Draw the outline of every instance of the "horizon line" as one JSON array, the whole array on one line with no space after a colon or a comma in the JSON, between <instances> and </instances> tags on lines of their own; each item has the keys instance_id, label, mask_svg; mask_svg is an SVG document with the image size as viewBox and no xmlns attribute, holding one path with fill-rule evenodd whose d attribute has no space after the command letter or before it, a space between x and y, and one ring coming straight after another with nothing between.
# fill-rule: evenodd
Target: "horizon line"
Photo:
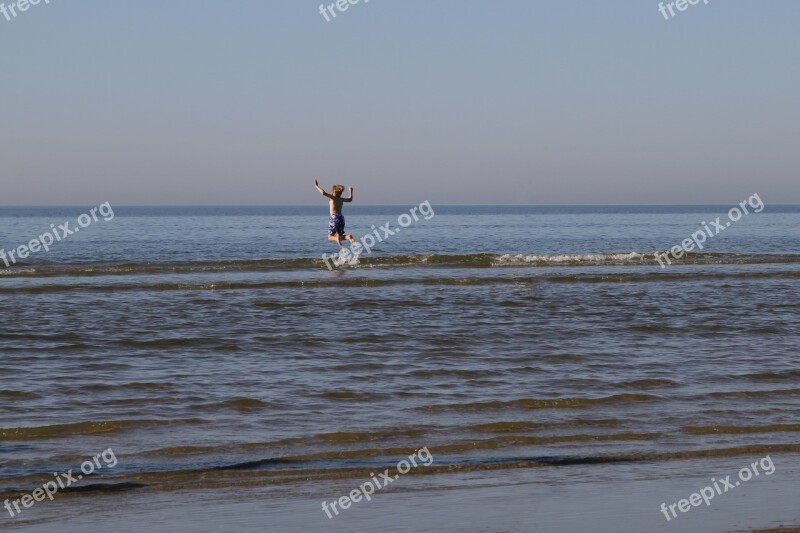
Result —
<instances>
[{"instance_id":1,"label":"horizon line","mask_svg":"<svg viewBox=\"0 0 800 533\"><path fill-rule=\"evenodd\" d=\"M729 203L688 203L674 204L666 203L662 204L645 203L641 204L432 204L438 207L707 207L727 206ZM272 207L295 208L317 208L323 204L290 204L286 205L276 204L114 204L113 206L119 208L257 208ZM7 208L85 208L93 204L40 204L0 205L0 209ZM360 204L347 207L351 208L366 207L406 207L411 204ZM800 207L800 203L783 203L779 204L768 204L773 206L788 207Z\"/></svg>"}]
</instances>

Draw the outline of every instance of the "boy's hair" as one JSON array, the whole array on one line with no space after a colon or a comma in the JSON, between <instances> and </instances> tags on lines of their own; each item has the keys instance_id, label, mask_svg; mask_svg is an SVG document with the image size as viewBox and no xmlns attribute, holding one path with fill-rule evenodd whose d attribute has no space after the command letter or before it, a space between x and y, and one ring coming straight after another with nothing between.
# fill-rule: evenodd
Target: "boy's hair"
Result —
<instances>
[{"instance_id":1,"label":"boy's hair","mask_svg":"<svg viewBox=\"0 0 800 533\"><path fill-rule=\"evenodd\" d=\"M332 188L332 194L335 196L341 196L345 188L343 185L334 185Z\"/></svg>"}]
</instances>

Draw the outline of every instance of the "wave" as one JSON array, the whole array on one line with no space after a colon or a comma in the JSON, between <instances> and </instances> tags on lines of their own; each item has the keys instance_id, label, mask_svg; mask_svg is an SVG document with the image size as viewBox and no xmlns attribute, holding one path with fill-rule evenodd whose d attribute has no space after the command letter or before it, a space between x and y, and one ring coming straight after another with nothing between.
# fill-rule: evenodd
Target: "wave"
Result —
<instances>
[{"instance_id":1,"label":"wave","mask_svg":"<svg viewBox=\"0 0 800 533\"><path fill-rule=\"evenodd\" d=\"M621 386L643 390L677 387L678 383L677 382L669 379L657 379L644 379L625 382L620 383Z\"/></svg>"},{"instance_id":2,"label":"wave","mask_svg":"<svg viewBox=\"0 0 800 533\"><path fill-rule=\"evenodd\" d=\"M193 468L132 472L112 475L108 484L96 484L86 492L140 489L163 492L179 490L221 490L229 488L243 489L341 479L364 479L367 472L378 472L388 469L391 476L397 473L396 458L410 454L414 449L406 447L378 450L364 450L342 453L318 454L306 457L280 457ZM448 446L428 447L429 452L436 460L427 466L422 465L409 471L404 475L461 475L472 472L590 465L661 462L733 457L755 457L770 454L800 454L800 444L754 444L744 446L665 452L641 452L593 455L531 455L496 457L478 455L464 456L460 444L457 450ZM0 487L0 500L14 498L52 478L47 474L3 479L5 487ZM622 434L617 436L624 440L653 440L658 434ZM492 449L491 442L482 449ZM463 450L475 451L474 447ZM519 444L536 444L523 442Z\"/></svg>"},{"instance_id":3,"label":"wave","mask_svg":"<svg viewBox=\"0 0 800 533\"><path fill-rule=\"evenodd\" d=\"M356 390L341 390L337 391L323 392L317 394L318 397L330 400L346 402L371 402L386 398L386 395L382 393L367 393Z\"/></svg>"},{"instance_id":4,"label":"wave","mask_svg":"<svg viewBox=\"0 0 800 533\"><path fill-rule=\"evenodd\" d=\"M275 405L256 398L241 397L215 403L208 403L193 407L209 411L226 410L232 410L244 413L252 412L267 409L272 409Z\"/></svg>"},{"instance_id":5,"label":"wave","mask_svg":"<svg viewBox=\"0 0 800 533\"><path fill-rule=\"evenodd\" d=\"M30 400L37 399L41 397L41 395L32 392L15 390L4 389L0 389L0 398L4 399L15 400Z\"/></svg>"},{"instance_id":6,"label":"wave","mask_svg":"<svg viewBox=\"0 0 800 533\"><path fill-rule=\"evenodd\" d=\"M511 421L507 422L496 422L473 425L467 428L471 430L486 433L508 433L527 432L551 429L565 429L585 427L602 427L611 428L623 426L623 421L616 419L575 419L559 423L527 422L528 421L515 422Z\"/></svg>"},{"instance_id":7,"label":"wave","mask_svg":"<svg viewBox=\"0 0 800 533\"><path fill-rule=\"evenodd\" d=\"M66 292L103 293L136 292L147 291L158 292L221 291L244 290L337 288L351 287L366 288L408 285L454 286L462 287L546 282L571 284L576 283L596 284L619 283L678 282L682 281L695 282L706 280L718 282L725 280L784 279L791 280L800 279L800 270L787 271L745 272L626 272L597 274L577 273L550 273L526 276L517 274L510 276L497 275L460 277L450 277L438 276L418 278L370 278L358 277L299 281L283 280L246 282L242 281L223 281L212 283L165 283L61 284L8 287L0 287L0 294L23 294L34 295ZM763 328L759 333L773 333L780 330L773 328ZM505 305L519 305L518 302L510 301ZM659 325L648 328L658 330Z\"/></svg>"},{"instance_id":8,"label":"wave","mask_svg":"<svg viewBox=\"0 0 800 533\"><path fill-rule=\"evenodd\" d=\"M766 372L747 374L738 377L742 377L750 381L767 382L796 381L800 376L800 370L784 370L786 371L774 372Z\"/></svg>"},{"instance_id":9,"label":"wave","mask_svg":"<svg viewBox=\"0 0 800 533\"><path fill-rule=\"evenodd\" d=\"M791 396L796 396L800 395L800 389L795 388L791 389L760 390L750 391L721 391L709 393L702 396L710 398L727 400L748 399L764 399Z\"/></svg>"},{"instance_id":10,"label":"wave","mask_svg":"<svg viewBox=\"0 0 800 533\"><path fill-rule=\"evenodd\" d=\"M213 338L198 338L192 337L190 338L173 338L146 340L134 339L123 339L116 341L119 346L136 349L157 349L180 348L205 347L219 344L221 340Z\"/></svg>"},{"instance_id":11,"label":"wave","mask_svg":"<svg viewBox=\"0 0 800 533\"><path fill-rule=\"evenodd\" d=\"M435 447L437 453L449 456L460 456L482 450L494 450L512 447L594 442L610 442L655 441L663 435L658 432L645 433L627 432L628 433L555 435L547 436L501 435L491 438L439 445ZM270 468L283 464L290 464L300 466L304 463L333 464L337 461L362 462L376 458L399 457L410 454L407 447L398 446L389 448L338 449L329 451L323 451L294 456L277 457L216 467L220 470L233 469L256 469L266 467ZM496 458L486 458L490 462Z\"/></svg>"},{"instance_id":12,"label":"wave","mask_svg":"<svg viewBox=\"0 0 800 533\"><path fill-rule=\"evenodd\" d=\"M702 435L729 434L752 434L782 432L800 432L800 424L773 424L775 425L752 426L687 426L682 428L682 431L689 434Z\"/></svg>"},{"instance_id":13,"label":"wave","mask_svg":"<svg viewBox=\"0 0 800 533\"><path fill-rule=\"evenodd\" d=\"M206 422L198 419L184 419L182 420L119 420L103 422L82 422L44 426L5 428L0 428L0 442L7 441L25 441L55 439L70 436L86 436L122 432L130 430L163 426L171 426L181 424L198 424Z\"/></svg>"},{"instance_id":14,"label":"wave","mask_svg":"<svg viewBox=\"0 0 800 533\"><path fill-rule=\"evenodd\" d=\"M326 263L320 258L276 258L272 259L174 262L141 262L65 264L61 265L49 263L33 266L0 268L0 278L121 276L134 275L209 273L220 272L252 272L321 269L327 270ZM626 252L619 253L563 254L459 254L405 255L360 257L356 264L348 264L346 268L447 267L454 268L550 267L572 267L628 265L657 266L656 252ZM690 264L800 264L800 254L687 253L682 259L671 259L673 265Z\"/></svg>"},{"instance_id":15,"label":"wave","mask_svg":"<svg viewBox=\"0 0 800 533\"><path fill-rule=\"evenodd\" d=\"M608 404L622 404L646 402L656 402L662 399L658 396L646 394L619 394L615 395L597 398L578 398L572 397L549 399L541 399L529 398L505 401L478 402L468 403L432 405L418 408L425 411L433 412L453 410L458 411L470 411L512 409L578 409Z\"/></svg>"},{"instance_id":16,"label":"wave","mask_svg":"<svg viewBox=\"0 0 800 533\"><path fill-rule=\"evenodd\" d=\"M95 483L86 485L68 486L59 490L59 493L68 494L77 494L90 495L109 494L123 492L148 487L145 484L132 482L120 482L116 483ZM13 499L17 499L30 492L30 488L8 489L2 493L4 498Z\"/></svg>"}]
</instances>

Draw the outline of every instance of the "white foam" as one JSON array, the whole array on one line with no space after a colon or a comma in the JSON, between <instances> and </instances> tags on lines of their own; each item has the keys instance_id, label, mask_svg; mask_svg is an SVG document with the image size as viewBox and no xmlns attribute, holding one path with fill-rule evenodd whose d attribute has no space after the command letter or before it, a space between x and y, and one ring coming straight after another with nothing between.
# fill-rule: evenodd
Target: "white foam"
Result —
<instances>
[{"instance_id":1,"label":"white foam","mask_svg":"<svg viewBox=\"0 0 800 533\"><path fill-rule=\"evenodd\" d=\"M27 269L14 269L0 268L0 275L11 275L28 274L32 274L37 272L37 270L33 268Z\"/></svg>"},{"instance_id":2,"label":"white foam","mask_svg":"<svg viewBox=\"0 0 800 533\"><path fill-rule=\"evenodd\" d=\"M496 258L501 263L538 263L557 264L580 263L600 263L611 262L642 261L646 256L636 252L629 253L602 254L568 255L569 254L547 255L526 255L520 254L514 255L506 254Z\"/></svg>"},{"instance_id":3,"label":"white foam","mask_svg":"<svg viewBox=\"0 0 800 533\"><path fill-rule=\"evenodd\" d=\"M348 248L342 247L339 253L333 257L335 265L340 268L346 266L355 267L360 265L360 257L363 251L362 247Z\"/></svg>"}]
</instances>

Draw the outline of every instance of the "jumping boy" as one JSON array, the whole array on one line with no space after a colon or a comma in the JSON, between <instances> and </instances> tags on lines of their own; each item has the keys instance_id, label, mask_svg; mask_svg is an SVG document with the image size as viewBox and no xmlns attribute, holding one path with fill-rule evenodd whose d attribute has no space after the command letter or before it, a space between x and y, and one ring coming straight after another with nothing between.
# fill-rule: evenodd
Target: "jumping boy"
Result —
<instances>
[{"instance_id":1,"label":"jumping boy","mask_svg":"<svg viewBox=\"0 0 800 533\"><path fill-rule=\"evenodd\" d=\"M353 187L349 187L349 198L341 198L345 187L341 185L333 185L331 193L325 192L319 185L316 179L314 185L318 192L329 199L330 211L330 217L328 241L335 242L340 246L343 239L351 241L351 245L357 244L355 238L349 234L345 235L344 231L345 225L345 219L342 213L343 202L352 202L353 198Z\"/></svg>"}]
</instances>

